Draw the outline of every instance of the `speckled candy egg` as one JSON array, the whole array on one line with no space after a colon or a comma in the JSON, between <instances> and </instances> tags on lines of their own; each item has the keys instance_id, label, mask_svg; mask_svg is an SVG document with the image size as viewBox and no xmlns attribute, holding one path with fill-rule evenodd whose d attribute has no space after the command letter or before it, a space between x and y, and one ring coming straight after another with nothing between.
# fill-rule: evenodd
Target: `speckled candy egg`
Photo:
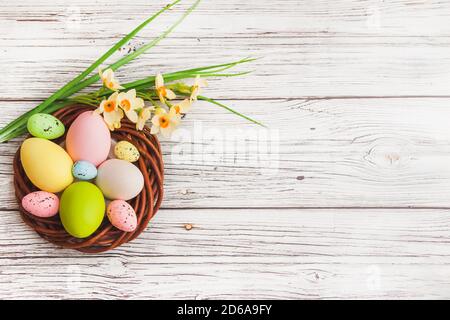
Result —
<instances>
[{"instance_id":1,"label":"speckled candy egg","mask_svg":"<svg viewBox=\"0 0 450 320\"><path fill-rule=\"evenodd\" d=\"M121 200L116 200L111 202L108 206L107 210L107 214L108 218L112 225L121 230L127 232L131 232L135 230L137 226L137 217L135 212L131 205L125 201Z\"/></svg>"},{"instance_id":2,"label":"speckled candy egg","mask_svg":"<svg viewBox=\"0 0 450 320\"><path fill-rule=\"evenodd\" d=\"M65 131L65 127L63 123L55 117L49 114L40 113L36 113L29 118L27 124L27 128L31 135L40 138L47 139L52 140L50 139L55 139L62 136Z\"/></svg>"},{"instance_id":3,"label":"speckled candy egg","mask_svg":"<svg viewBox=\"0 0 450 320\"><path fill-rule=\"evenodd\" d=\"M120 141L115 145L114 150L114 155L119 159L124 160L130 162L135 162L139 160L140 155L138 150L134 145L127 141Z\"/></svg>"},{"instance_id":4,"label":"speckled candy egg","mask_svg":"<svg viewBox=\"0 0 450 320\"><path fill-rule=\"evenodd\" d=\"M66 150L75 162L81 160L88 161L97 166L107 159L110 150L111 142L111 134L106 124L101 116L91 111L87 111L78 116L69 128L66 139Z\"/></svg>"},{"instance_id":5,"label":"speckled candy egg","mask_svg":"<svg viewBox=\"0 0 450 320\"><path fill-rule=\"evenodd\" d=\"M72 173L75 178L81 180L90 180L94 179L97 175L97 168L91 163L87 161L81 160L75 163L72 169Z\"/></svg>"},{"instance_id":6,"label":"speckled candy egg","mask_svg":"<svg viewBox=\"0 0 450 320\"><path fill-rule=\"evenodd\" d=\"M55 194L43 191L37 191L29 194L22 198L22 207L29 213L39 217L46 218L54 216L58 213L59 207L59 199Z\"/></svg>"},{"instance_id":7,"label":"speckled candy egg","mask_svg":"<svg viewBox=\"0 0 450 320\"><path fill-rule=\"evenodd\" d=\"M142 172L134 165L126 161L117 159L110 159L101 164L98 168L98 174L95 183L102 191L106 198L113 200L129 200L137 196L142 190L144 186L144 178Z\"/></svg>"}]
</instances>

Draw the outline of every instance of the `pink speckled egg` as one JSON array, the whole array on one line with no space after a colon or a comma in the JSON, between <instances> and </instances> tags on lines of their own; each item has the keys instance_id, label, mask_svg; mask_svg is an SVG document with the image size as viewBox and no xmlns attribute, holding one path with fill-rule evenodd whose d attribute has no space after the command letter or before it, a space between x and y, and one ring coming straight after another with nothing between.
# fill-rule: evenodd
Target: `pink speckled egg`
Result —
<instances>
[{"instance_id":1,"label":"pink speckled egg","mask_svg":"<svg viewBox=\"0 0 450 320\"><path fill-rule=\"evenodd\" d=\"M34 215L39 217L46 218L51 217L57 214L59 209L59 199L55 194L43 191L37 191L29 194L22 198L22 207L28 212Z\"/></svg>"},{"instance_id":2,"label":"pink speckled egg","mask_svg":"<svg viewBox=\"0 0 450 320\"><path fill-rule=\"evenodd\" d=\"M78 116L69 128L66 139L66 149L74 162L81 160L87 161L97 166L107 159L111 145L111 134L106 124L101 116L91 111L87 111Z\"/></svg>"},{"instance_id":3,"label":"pink speckled egg","mask_svg":"<svg viewBox=\"0 0 450 320\"><path fill-rule=\"evenodd\" d=\"M107 210L107 214L108 218L112 225L121 230L127 232L131 232L135 230L137 226L137 217L135 212L133 208L130 204L125 201L121 200L113 200L108 206Z\"/></svg>"}]
</instances>

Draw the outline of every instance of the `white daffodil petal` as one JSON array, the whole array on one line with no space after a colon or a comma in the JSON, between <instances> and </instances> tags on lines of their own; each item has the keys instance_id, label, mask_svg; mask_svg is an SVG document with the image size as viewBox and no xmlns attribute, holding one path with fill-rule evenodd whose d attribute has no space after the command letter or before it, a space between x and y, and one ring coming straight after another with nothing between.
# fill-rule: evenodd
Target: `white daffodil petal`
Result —
<instances>
[{"instance_id":1,"label":"white daffodil petal","mask_svg":"<svg viewBox=\"0 0 450 320\"><path fill-rule=\"evenodd\" d=\"M154 135L159 133L159 128L160 130L159 126L157 126L153 125L151 128L150 133Z\"/></svg>"},{"instance_id":2,"label":"white daffodil petal","mask_svg":"<svg viewBox=\"0 0 450 320\"><path fill-rule=\"evenodd\" d=\"M145 105L145 103L143 99L141 98L135 98L134 101L134 105L133 109L139 109L144 107Z\"/></svg>"},{"instance_id":3,"label":"white daffodil petal","mask_svg":"<svg viewBox=\"0 0 450 320\"><path fill-rule=\"evenodd\" d=\"M184 100L178 104L179 108L180 108L180 112L184 114L185 113L186 113L190 110L192 103L189 99L186 99Z\"/></svg>"},{"instance_id":4,"label":"white daffodil petal","mask_svg":"<svg viewBox=\"0 0 450 320\"><path fill-rule=\"evenodd\" d=\"M159 120L160 116L159 115L155 115L152 119L151 121L154 126L159 126Z\"/></svg>"},{"instance_id":5,"label":"white daffodil petal","mask_svg":"<svg viewBox=\"0 0 450 320\"><path fill-rule=\"evenodd\" d=\"M164 109L160 107L158 107L157 109L156 107L155 114L158 115L163 115L167 113L168 112Z\"/></svg>"},{"instance_id":6,"label":"white daffodil petal","mask_svg":"<svg viewBox=\"0 0 450 320\"><path fill-rule=\"evenodd\" d=\"M170 89L166 89L166 98L170 100L172 100L176 98L176 94L171 90Z\"/></svg>"},{"instance_id":7,"label":"white daffodil petal","mask_svg":"<svg viewBox=\"0 0 450 320\"><path fill-rule=\"evenodd\" d=\"M94 113L99 115L103 113L104 111L104 103L102 102L100 106L96 109L95 108Z\"/></svg>"},{"instance_id":8,"label":"white daffodil petal","mask_svg":"<svg viewBox=\"0 0 450 320\"><path fill-rule=\"evenodd\" d=\"M161 133L165 138L169 138L172 135L173 131L177 128L174 126L169 126L166 128L160 128Z\"/></svg>"},{"instance_id":9,"label":"white daffodil petal","mask_svg":"<svg viewBox=\"0 0 450 320\"><path fill-rule=\"evenodd\" d=\"M156 75L155 82L155 87L158 88L163 87L164 85L164 81L163 77L161 73L159 73Z\"/></svg>"},{"instance_id":10,"label":"white daffodil petal","mask_svg":"<svg viewBox=\"0 0 450 320\"><path fill-rule=\"evenodd\" d=\"M135 89L132 89L128 91L127 94L130 98L136 98L136 94L137 94Z\"/></svg>"},{"instance_id":11,"label":"white daffodil petal","mask_svg":"<svg viewBox=\"0 0 450 320\"><path fill-rule=\"evenodd\" d=\"M133 110L131 111L125 112L125 114L130 121L134 123L137 123L139 118L137 113Z\"/></svg>"}]
</instances>

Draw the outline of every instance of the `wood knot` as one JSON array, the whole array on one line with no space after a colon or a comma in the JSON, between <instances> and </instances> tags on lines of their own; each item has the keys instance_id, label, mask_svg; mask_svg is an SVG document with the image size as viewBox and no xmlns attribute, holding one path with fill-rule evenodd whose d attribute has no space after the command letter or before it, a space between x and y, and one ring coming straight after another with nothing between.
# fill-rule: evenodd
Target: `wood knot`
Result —
<instances>
[{"instance_id":1,"label":"wood knot","mask_svg":"<svg viewBox=\"0 0 450 320\"><path fill-rule=\"evenodd\" d=\"M376 140L371 146L369 150L364 157L364 159L373 165L381 169L398 169L407 166L411 157L411 151L410 142L406 140L395 138L382 138Z\"/></svg>"}]
</instances>

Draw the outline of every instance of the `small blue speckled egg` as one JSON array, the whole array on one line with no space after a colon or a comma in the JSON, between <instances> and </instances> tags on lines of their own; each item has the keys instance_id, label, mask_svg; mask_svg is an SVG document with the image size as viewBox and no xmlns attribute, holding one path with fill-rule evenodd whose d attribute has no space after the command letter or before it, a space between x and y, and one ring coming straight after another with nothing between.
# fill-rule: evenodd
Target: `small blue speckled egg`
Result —
<instances>
[{"instance_id":1,"label":"small blue speckled egg","mask_svg":"<svg viewBox=\"0 0 450 320\"><path fill-rule=\"evenodd\" d=\"M91 163L87 161L81 160L76 162L73 166L72 171L73 176L77 179L82 180L91 180L97 177L97 169L94 164Z\"/></svg>"}]
</instances>

